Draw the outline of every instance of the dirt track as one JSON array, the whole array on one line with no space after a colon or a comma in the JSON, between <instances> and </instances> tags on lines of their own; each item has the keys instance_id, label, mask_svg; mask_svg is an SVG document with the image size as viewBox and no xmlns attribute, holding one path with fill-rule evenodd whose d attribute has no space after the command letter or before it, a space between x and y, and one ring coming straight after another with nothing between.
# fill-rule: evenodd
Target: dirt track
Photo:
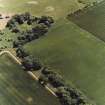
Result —
<instances>
[{"instance_id":1,"label":"dirt track","mask_svg":"<svg viewBox=\"0 0 105 105\"><path fill-rule=\"evenodd\" d=\"M17 60L19 59L9 51L8 50L2 51L0 53L0 56L4 55L2 54L7 54L11 57L20 65L22 65L20 61L21 60ZM38 81L38 77L32 72L30 71L26 72L34 79ZM52 94L57 97L54 91L47 86L44 87Z\"/></svg>"},{"instance_id":2,"label":"dirt track","mask_svg":"<svg viewBox=\"0 0 105 105\"><path fill-rule=\"evenodd\" d=\"M11 18L13 15L14 14L6 13L0 13L2 16L0 16L4 19L0 19L0 30L3 30L5 27L7 23ZM9 16L9 18L6 18L6 16Z\"/></svg>"}]
</instances>

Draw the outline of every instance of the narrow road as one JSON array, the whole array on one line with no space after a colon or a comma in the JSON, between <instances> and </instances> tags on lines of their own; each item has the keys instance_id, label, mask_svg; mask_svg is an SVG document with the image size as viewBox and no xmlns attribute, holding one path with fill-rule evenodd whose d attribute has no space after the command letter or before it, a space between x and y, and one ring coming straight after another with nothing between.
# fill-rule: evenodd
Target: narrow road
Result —
<instances>
[{"instance_id":1,"label":"narrow road","mask_svg":"<svg viewBox=\"0 0 105 105\"><path fill-rule=\"evenodd\" d=\"M17 57L13 55L10 51L6 50L5 51L1 51L0 54L1 57L3 54L7 54L13 58L19 65L23 65L22 64L18 59ZM28 74L34 79L38 81L38 77L32 72L31 71L27 71ZM57 97L54 91L47 86L44 87L52 94Z\"/></svg>"}]
</instances>

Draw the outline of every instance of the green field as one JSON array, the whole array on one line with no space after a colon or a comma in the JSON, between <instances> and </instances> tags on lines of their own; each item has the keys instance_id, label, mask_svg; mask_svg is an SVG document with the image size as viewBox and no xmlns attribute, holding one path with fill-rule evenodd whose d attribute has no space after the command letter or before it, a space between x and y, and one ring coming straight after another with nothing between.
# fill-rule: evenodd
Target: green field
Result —
<instances>
[{"instance_id":1,"label":"green field","mask_svg":"<svg viewBox=\"0 0 105 105\"><path fill-rule=\"evenodd\" d=\"M33 13L31 14L40 15L45 15L45 14L53 16L58 19L59 18L67 15L69 13L67 12L72 12L78 9L78 8L82 8L84 6L83 4L79 4L76 0L72 1L73 0L59 0L61 1L57 0L1 0L0 3L0 11L4 13L22 13L27 11Z\"/></svg>"},{"instance_id":2,"label":"green field","mask_svg":"<svg viewBox=\"0 0 105 105\"><path fill-rule=\"evenodd\" d=\"M102 40L105 41L105 0L104 1L94 7L93 7L86 11L75 16L73 16L69 19L71 20L82 28L90 32Z\"/></svg>"},{"instance_id":3,"label":"green field","mask_svg":"<svg viewBox=\"0 0 105 105\"><path fill-rule=\"evenodd\" d=\"M45 65L50 66L54 70L61 74L68 83L72 83L90 99L98 105L105 105L105 82L104 84L105 78L105 66L104 68L105 62L105 45L102 41L95 37L91 34L81 29L73 23L61 18L66 18L67 14L82 8L87 4L96 0L83 0L85 4L78 3L77 0L20 0L0 0L0 12L3 13L11 14L27 12L27 11L37 16L44 15L49 15L55 18L55 23L53 27L52 27L47 35L41 38L26 45L25 46L26 49L35 56L39 58ZM53 96L36 82L26 73L12 60L8 56L4 55L5 56L0 57L0 105L60 105L57 99ZM83 23L83 28L86 29L84 26L86 25L87 28L92 30L92 32L97 33L99 32L102 37L104 36L104 26L103 22L104 20L104 16L105 2L96 7L95 12L90 12L90 16L86 15L87 13L83 14L82 13L83 17L78 17L79 22L80 21L79 25ZM6 28L2 31L6 34L2 36L0 34L0 39L3 39L0 42L0 47L5 47L6 46L10 48L12 46L12 42L7 42L8 38L13 40L16 39L17 35L12 33ZM86 21L88 24L85 23L85 15L86 17ZM91 9L88 11L94 11ZM87 21L87 16L88 18L89 21ZM97 20L102 20L100 22ZM97 21L96 23L95 25L95 21ZM90 26L92 23L92 27Z\"/></svg>"},{"instance_id":4,"label":"green field","mask_svg":"<svg viewBox=\"0 0 105 105\"><path fill-rule=\"evenodd\" d=\"M50 93L46 90L28 75L26 72L22 71L21 67L17 64L15 63L13 59L12 59L8 56L6 55L4 55L0 57L0 105L60 105L58 101L55 96L52 96L51 93Z\"/></svg>"},{"instance_id":5,"label":"green field","mask_svg":"<svg viewBox=\"0 0 105 105\"><path fill-rule=\"evenodd\" d=\"M90 4L94 1L101 1L99 0L81 0L85 3L84 4L80 3L76 0L59 0L61 1L57 0L20 0L22 1L18 0L0 0L0 14L13 14L20 13L29 12L34 15L37 16L47 15L52 16L55 20L58 19L63 18L61 17L66 17L68 14L73 12L77 10L82 8L88 4ZM0 48L3 47L3 48L8 47L9 49L12 45L12 42L9 42L6 40L11 39L9 40L13 39L12 40L16 39L16 35L12 34L8 29L4 29L4 31L5 35L1 36L0 34L0 39L2 39L2 41L0 41Z\"/></svg>"},{"instance_id":6,"label":"green field","mask_svg":"<svg viewBox=\"0 0 105 105\"><path fill-rule=\"evenodd\" d=\"M105 43L95 37L91 34L81 29L77 26L71 22L61 19L63 20L58 21L49 32L47 37L44 37L36 41L34 41L26 45L25 48L31 53L35 56L39 58L45 64L61 74L65 79L68 83L72 83L71 82L79 89L89 98L93 101L96 102L97 105L105 105L105 60Z\"/></svg>"},{"instance_id":7,"label":"green field","mask_svg":"<svg viewBox=\"0 0 105 105\"><path fill-rule=\"evenodd\" d=\"M59 0L0 0L0 13L3 14L13 14L20 13L29 12L33 15L38 16L47 15L51 16L55 19L58 19L62 17L66 17L68 13L70 13L79 9L80 8L84 8L82 7L86 4L81 4L76 1L69 0L65 1L66 0L60 0L60 3ZM12 47L12 42L9 42L6 40L10 39L15 40L17 36L18 35L16 35L12 33L7 29L4 29L4 33L5 33L4 35L0 35L0 40L2 39L2 41L0 41L0 49L2 46L3 48L8 47L8 48Z\"/></svg>"}]
</instances>

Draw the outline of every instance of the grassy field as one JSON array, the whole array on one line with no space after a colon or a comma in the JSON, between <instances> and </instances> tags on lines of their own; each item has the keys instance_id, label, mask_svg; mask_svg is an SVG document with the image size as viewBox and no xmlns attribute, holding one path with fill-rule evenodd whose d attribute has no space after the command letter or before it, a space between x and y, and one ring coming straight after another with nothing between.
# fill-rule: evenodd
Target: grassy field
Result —
<instances>
[{"instance_id":1,"label":"grassy field","mask_svg":"<svg viewBox=\"0 0 105 105\"><path fill-rule=\"evenodd\" d=\"M42 62L58 71L65 79L69 83L73 83L76 87L82 91L93 101L100 105L105 105L105 91L104 87L105 85L104 83L105 79L104 74L105 76L104 66L105 62L104 58L105 54L105 44L87 32L81 29L72 23L68 21L62 20L59 19L62 17L66 17L67 14L84 7L84 5L80 3L77 3L77 0L32 0L34 1L28 0L0 0L0 12L3 13L11 13L13 14L18 13L22 13L27 11L30 12L35 15L48 15L52 16L58 21L49 32L47 37L44 37L38 40L26 45L26 48L35 56L40 58ZM28 75L22 71L20 67L12 60L6 56L2 56L1 58L0 56L0 104L3 105L21 105L19 104L26 105L59 105L59 103L56 99L55 97L54 97L43 88L34 81ZM0 37L0 38L4 41L0 42L0 47L2 46L6 46L11 47L12 43L7 41L7 39L12 39L13 41L16 37L14 33L13 35L8 29L4 29L5 35ZM92 1L94 0L90 0L88 1Z\"/></svg>"},{"instance_id":2,"label":"grassy field","mask_svg":"<svg viewBox=\"0 0 105 105\"><path fill-rule=\"evenodd\" d=\"M70 20L71 20L82 28L90 32L102 40L105 41L105 0L104 1L94 7L90 8L89 10L85 11L85 14L84 12L74 16L72 16Z\"/></svg>"},{"instance_id":3,"label":"grassy field","mask_svg":"<svg viewBox=\"0 0 105 105\"><path fill-rule=\"evenodd\" d=\"M80 0L84 2L83 3L79 3L78 0L59 0L61 1L57 0L0 0L0 12L3 13L20 13L27 12L27 11L35 15L46 15L44 14L54 16L54 18L59 19L60 17L64 17L69 13L73 12L84 7L85 6L94 2L95 1L102 1L100 0Z\"/></svg>"},{"instance_id":4,"label":"grassy field","mask_svg":"<svg viewBox=\"0 0 105 105\"><path fill-rule=\"evenodd\" d=\"M97 105L105 105L105 60L105 45L102 41L95 37L91 34L81 29L77 26L71 22L61 19L63 20L58 21L49 32L47 37L44 37L36 41L31 42L31 43L26 45L25 48L31 53L38 58L45 64L61 74L65 79L68 83L72 83L71 82L79 89L89 98L93 101L96 102Z\"/></svg>"},{"instance_id":5,"label":"grassy field","mask_svg":"<svg viewBox=\"0 0 105 105\"><path fill-rule=\"evenodd\" d=\"M94 1L101 1L99 0L81 0L85 3L83 4L78 2L78 0L59 0L61 1L57 0L20 0L22 1L18 0L0 0L0 13L5 14L10 14L14 15L12 14L27 12L27 11L33 14L33 15L40 16L45 15L49 15L53 17L54 17L55 21L57 18L57 20L61 18L61 17L65 17L70 13L75 11L84 7L85 5L90 4ZM13 34L7 29L4 30L5 34L6 35L1 36L0 34L0 39L2 39L2 41L0 41L0 49L1 47L5 48L5 46L10 47L12 46L12 42L9 42L6 40L10 39L14 40L16 37L17 36ZM0 21L2 21L1 19Z\"/></svg>"},{"instance_id":6,"label":"grassy field","mask_svg":"<svg viewBox=\"0 0 105 105\"><path fill-rule=\"evenodd\" d=\"M26 73L23 71L22 70L20 66L14 62L11 58L6 55L4 55L0 57L0 105L52 105L50 104L55 105L60 105L56 97L53 96L46 90L34 80Z\"/></svg>"},{"instance_id":7,"label":"grassy field","mask_svg":"<svg viewBox=\"0 0 105 105\"><path fill-rule=\"evenodd\" d=\"M27 11L33 13L31 14L40 15L45 15L45 14L53 16L58 19L59 18L67 15L69 13L67 12L72 12L78 9L78 8L82 8L84 5L77 2L77 0L59 0L61 1L57 0L1 0L0 3L0 11L6 13L4 12L9 13L7 12L12 13L20 13L25 12Z\"/></svg>"},{"instance_id":8,"label":"grassy field","mask_svg":"<svg viewBox=\"0 0 105 105\"><path fill-rule=\"evenodd\" d=\"M59 3L59 0L20 0L22 1L18 0L0 0L0 13L5 14L12 14L21 13L28 12L33 13L31 14L38 16L36 15L40 16L45 15L49 15L53 17L55 18L53 19L58 19L62 17L66 17L68 13L72 12L78 9L83 7L85 5L80 4L75 0L74 1L70 0L64 1L66 0L61 0ZM2 41L0 41L0 49L1 47L5 48L5 46L10 47L12 46L12 42L9 42L6 40L11 39L13 40L16 39L16 35L12 33L7 29L4 29L4 33L5 33L4 35L0 35L0 39L2 39ZM2 21L1 19L0 21Z\"/></svg>"}]
</instances>

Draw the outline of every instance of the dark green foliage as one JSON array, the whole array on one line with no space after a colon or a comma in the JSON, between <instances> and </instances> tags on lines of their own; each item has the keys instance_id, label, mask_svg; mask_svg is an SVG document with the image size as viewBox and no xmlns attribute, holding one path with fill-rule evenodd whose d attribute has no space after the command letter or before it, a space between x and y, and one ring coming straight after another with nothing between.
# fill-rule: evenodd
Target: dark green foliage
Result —
<instances>
[{"instance_id":1,"label":"dark green foliage","mask_svg":"<svg viewBox=\"0 0 105 105\"><path fill-rule=\"evenodd\" d=\"M45 75L41 75L39 78L39 80L38 80L40 84L44 85L43 86L47 85L48 81L48 79Z\"/></svg>"},{"instance_id":2,"label":"dark green foliage","mask_svg":"<svg viewBox=\"0 0 105 105\"><path fill-rule=\"evenodd\" d=\"M22 60L22 64L26 71L29 71L40 70L42 66L40 62L32 56L26 56L28 57L24 57Z\"/></svg>"},{"instance_id":3,"label":"dark green foliage","mask_svg":"<svg viewBox=\"0 0 105 105\"><path fill-rule=\"evenodd\" d=\"M20 45L24 45L26 43L39 38L40 37L46 34L47 33L49 28L54 22L53 18L48 16L42 16L41 18L37 17L31 15L31 14L27 12L23 14L18 14L13 16L11 20L10 19L6 26L7 27L13 32L16 33L18 33L19 31L20 35L17 39L17 40L13 42L13 47L18 47ZM24 31L24 32L19 29L18 29L17 25L20 25L25 23L27 23L27 25L32 25L32 28L29 30Z\"/></svg>"},{"instance_id":4,"label":"dark green foliage","mask_svg":"<svg viewBox=\"0 0 105 105\"><path fill-rule=\"evenodd\" d=\"M42 16L39 21L38 23L41 24L39 23L43 23L47 26L50 27L53 22L54 24L54 21L52 17L46 16Z\"/></svg>"},{"instance_id":5,"label":"dark green foliage","mask_svg":"<svg viewBox=\"0 0 105 105\"><path fill-rule=\"evenodd\" d=\"M35 33L39 36L41 36L48 32L48 28L45 24L41 23L42 24L39 24L36 26L32 28L33 33Z\"/></svg>"},{"instance_id":6,"label":"dark green foliage","mask_svg":"<svg viewBox=\"0 0 105 105\"><path fill-rule=\"evenodd\" d=\"M60 75L56 74L53 73L52 75L52 73L48 75L48 78L51 84L56 88L62 86L64 86L64 81Z\"/></svg>"},{"instance_id":7,"label":"dark green foliage","mask_svg":"<svg viewBox=\"0 0 105 105\"><path fill-rule=\"evenodd\" d=\"M44 67L41 72L43 73L41 74L45 74L43 75L47 76L51 73L53 73L53 71L52 71L46 67Z\"/></svg>"},{"instance_id":8,"label":"dark green foliage","mask_svg":"<svg viewBox=\"0 0 105 105\"><path fill-rule=\"evenodd\" d=\"M48 79L47 83L48 81L53 87L57 89L56 95L57 95L62 105L85 105L87 103L85 98L84 97L77 89L72 87L72 86L67 85L61 76L53 71L48 69L47 67L44 67L42 71L42 74L46 77L43 77Z\"/></svg>"},{"instance_id":9,"label":"dark green foliage","mask_svg":"<svg viewBox=\"0 0 105 105\"><path fill-rule=\"evenodd\" d=\"M21 31L16 27L13 27L15 28L12 28L12 32L17 33Z\"/></svg>"},{"instance_id":10,"label":"dark green foliage","mask_svg":"<svg viewBox=\"0 0 105 105\"><path fill-rule=\"evenodd\" d=\"M24 20L25 21L29 20L31 16L29 12L27 12L23 14Z\"/></svg>"},{"instance_id":11,"label":"dark green foliage","mask_svg":"<svg viewBox=\"0 0 105 105\"><path fill-rule=\"evenodd\" d=\"M27 24L30 25L32 25L35 21L35 24L38 20L38 18L34 16L31 16L31 14L29 19L27 19Z\"/></svg>"},{"instance_id":12,"label":"dark green foliage","mask_svg":"<svg viewBox=\"0 0 105 105\"><path fill-rule=\"evenodd\" d=\"M63 86L57 88L58 92L57 90L56 94L59 98L63 98L63 96L66 96L64 95L69 96L70 96L69 92L65 90L65 87Z\"/></svg>"},{"instance_id":13,"label":"dark green foliage","mask_svg":"<svg viewBox=\"0 0 105 105\"><path fill-rule=\"evenodd\" d=\"M73 103L72 104L72 99L68 96L67 95L63 96L60 100L60 101L62 104L63 105L77 105Z\"/></svg>"},{"instance_id":14,"label":"dark green foliage","mask_svg":"<svg viewBox=\"0 0 105 105\"><path fill-rule=\"evenodd\" d=\"M75 105L83 105L87 104L87 102L84 96L75 88L68 86L70 87L66 86L63 86L65 87L60 87L60 90L58 87L58 91L57 94L60 100L62 100L63 99L65 95L67 96L70 97L71 101L72 104ZM61 91L61 89L62 89L62 90ZM64 105L65 105L65 104L64 103ZM69 105L69 104L68 103L68 105ZM65 94L65 93L66 93L66 94Z\"/></svg>"},{"instance_id":15,"label":"dark green foliage","mask_svg":"<svg viewBox=\"0 0 105 105\"><path fill-rule=\"evenodd\" d=\"M17 57L22 58L29 56L29 54L25 51L23 47L22 48L21 46L17 48L16 51Z\"/></svg>"},{"instance_id":16,"label":"dark green foliage","mask_svg":"<svg viewBox=\"0 0 105 105\"><path fill-rule=\"evenodd\" d=\"M43 67L42 74L46 75L46 76L51 84L52 84L52 86L56 88L62 86L64 86L65 82L64 81L60 75L50 70L45 67L44 69Z\"/></svg>"},{"instance_id":17,"label":"dark green foliage","mask_svg":"<svg viewBox=\"0 0 105 105\"><path fill-rule=\"evenodd\" d=\"M13 41L13 48L16 48L24 44L25 43L23 39L23 42L22 40L20 41Z\"/></svg>"},{"instance_id":18,"label":"dark green foliage","mask_svg":"<svg viewBox=\"0 0 105 105\"><path fill-rule=\"evenodd\" d=\"M19 14L15 15L14 14L13 18L15 21L16 22L19 24L23 24L24 22L24 16L22 15L17 15Z\"/></svg>"},{"instance_id":19,"label":"dark green foliage","mask_svg":"<svg viewBox=\"0 0 105 105\"><path fill-rule=\"evenodd\" d=\"M15 41L13 41L13 48L17 47L21 44L19 42Z\"/></svg>"},{"instance_id":20,"label":"dark green foliage","mask_svg":"<svg viewBox=\"0 0 105 105\"><path fill-rule=\"evenodd\" d=\"M87 102L83 95L81 94L80 93L80 92L75 89L71 87L63 86L65 87L59 87L57 92L56 93L56 94L60 100L63 105L72 105L70 104L75 105L83 105L87 104Z\"/></svg>"},{"instance_id":21,"label":"dark green foliage","mask_svg":"<svg viewBox=\"0 0 105 105\"><path fill-rule=\"evenodd\" d=\"M23 46L20 46L20 44L16 50L16 56L20 58L21 60L22 66L23 66L25 71L33 71L36 70L34 71L39 70L42 68L42 65L39 61L39 60L32 56L27 52L24 50Z\"/></svg>"},{"instance_id":22,"label":"dark green foliage","mask_svg":"<svg viewBox=\"0 0 105 105\"><path fill-rule=\"evenodd\" d=\"M30 20L30 16L32 16L28 13L23 13L25 14L17 14L12 17L13 18L9 20L6 26L7 27L10 29L15 28L12 26L16 26L18 23L20 25L27 21L29 18Z\"/></svg>"},{"instance_id":23,"label":"dark green foliage","mask_svg":"<svg viewBox=\"0 0 105 105\"><path fill-rule=\"evenodd\" d=\"M7 22L6 28L7 26L10 30L14 28L15 27L16 27L15 19L14 18L10 20Z\"/></svg>"}]
</instances>

